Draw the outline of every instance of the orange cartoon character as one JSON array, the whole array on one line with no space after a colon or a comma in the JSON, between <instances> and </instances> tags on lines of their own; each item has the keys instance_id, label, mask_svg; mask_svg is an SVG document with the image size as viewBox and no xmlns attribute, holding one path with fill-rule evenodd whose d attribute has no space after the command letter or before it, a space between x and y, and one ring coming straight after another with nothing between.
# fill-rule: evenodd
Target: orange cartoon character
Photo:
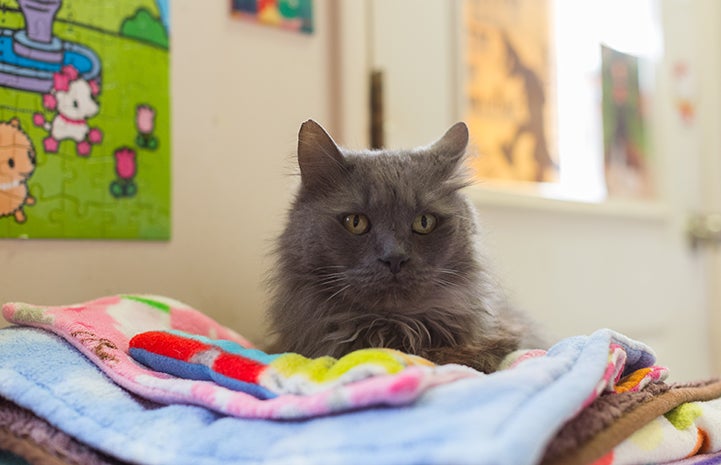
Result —
<instances>
[{"instance_id":1,"label":"orange cartoon character","mask_svg":"<svg viewBox=\"0 0 721 465\"><path fill-rule=\"evenodd\" d=\"M7 122L0 122L0 218L7 216L13 216L18 223L23 223L27 219L23 210L24 205L34 205L35 199L30 195L26 180L32 175L35 168L35 153L30 138L22 130L18 119L14 118Z\"/></svg>"}]
</instances>

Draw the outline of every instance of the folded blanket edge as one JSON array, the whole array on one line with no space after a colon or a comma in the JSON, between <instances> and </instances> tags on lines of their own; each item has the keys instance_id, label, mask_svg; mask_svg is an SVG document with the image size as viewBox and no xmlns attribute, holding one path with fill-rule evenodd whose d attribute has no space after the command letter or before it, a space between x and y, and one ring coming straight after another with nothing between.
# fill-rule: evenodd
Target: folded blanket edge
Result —
<instances>
[{"instance_id":1,"label":"folded blanket edge","mask_svg":"<svg viewBox=\"0 0 721 465\"><path fill-rule=\"evenodd\" d=\"M601 458L634 433L658 417L665 414L684 403L698 401L709 401L721 397L721 379L715 379L706 384L699 386L688 385L678 386L639 406L618 420L610 427L600 432L592 439L584 445L568 454L549 461L543 461L540 465L583 465L592 463Z\"/></svg>"}]
</instances>

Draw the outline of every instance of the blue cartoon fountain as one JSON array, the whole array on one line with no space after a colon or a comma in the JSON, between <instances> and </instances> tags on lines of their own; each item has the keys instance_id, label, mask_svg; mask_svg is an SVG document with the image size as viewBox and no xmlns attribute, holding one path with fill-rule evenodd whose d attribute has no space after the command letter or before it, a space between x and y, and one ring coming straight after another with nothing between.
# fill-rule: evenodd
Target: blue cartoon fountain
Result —
<instances>
[{"instance_id":1,"label":"blue cartoon fountain","mask_svg":"<svg viewBox=\"0 0 721 465\"><path fill-rule=\"evenodd\" d=\"M63 40L53 35L53 23L63 0L16 0L25 19L25 28L20 30L8 29L0 29L0 86L44 93L49 92L53 84L53 73L59 72L63 66L72 65L78 72L81 77L87 80L98 79L100 74L100 62L96 54L90 49L79 44Z\"/></svg>"}]
</instances>

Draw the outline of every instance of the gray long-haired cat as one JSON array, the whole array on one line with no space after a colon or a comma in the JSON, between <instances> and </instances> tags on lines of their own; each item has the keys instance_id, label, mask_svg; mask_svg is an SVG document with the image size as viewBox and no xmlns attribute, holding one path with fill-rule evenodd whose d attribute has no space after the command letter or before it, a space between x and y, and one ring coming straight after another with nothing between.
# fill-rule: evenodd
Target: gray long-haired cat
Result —
<instances>
[{"instance_id":1,"label":"gray long-haired cat","mask_svg":"<svg viewBox=\"0 0 721 465\"><path fill-rule=\"evenodd\" d=\"M475 212L459 190L468 184L463 162L468 139L467 125L457 122L440 140L428 146L402 151L352 151L340 148L319 125L310 119L300 127L298 146L301 185L276 249L278 259L272 280L273 297L269 313L271 329L278 339L273 350L297 352L310 357L329 355L338 357L359 348L388 347L423 356L437 363L463 363L485 372L495 371L504 356L535 338L524 318L506 306L479 253Z\"/></svg>"}]
</instances>

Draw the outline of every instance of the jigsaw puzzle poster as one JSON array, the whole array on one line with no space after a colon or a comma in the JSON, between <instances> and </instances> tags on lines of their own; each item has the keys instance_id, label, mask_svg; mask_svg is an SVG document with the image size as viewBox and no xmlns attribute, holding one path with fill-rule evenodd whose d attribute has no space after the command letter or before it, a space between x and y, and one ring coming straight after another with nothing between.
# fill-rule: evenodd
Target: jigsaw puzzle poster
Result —
<instances>
[{"instance_id":1,"label":"jigsaw puzzle poster","mask_svg":"<svg viewBox=\"0 0 721 465\"><path fill-rule=\"evenodd\" d=\"M51 238L168 239L170 234L170 145L168 0L120 0L109 2L78 0L0 0L0 237Z\"/></svg>"}]
</instances>

